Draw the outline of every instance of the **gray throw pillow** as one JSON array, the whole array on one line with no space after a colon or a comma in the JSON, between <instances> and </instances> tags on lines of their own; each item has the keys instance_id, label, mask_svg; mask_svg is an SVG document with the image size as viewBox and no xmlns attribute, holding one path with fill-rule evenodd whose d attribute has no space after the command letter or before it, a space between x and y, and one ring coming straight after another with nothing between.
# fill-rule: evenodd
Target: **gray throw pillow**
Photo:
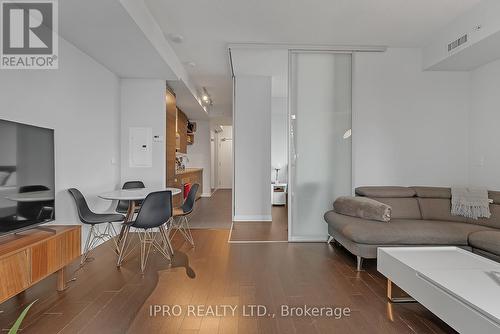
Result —
<instances>
[{"instance_id":1,"label":"gray throw pillow","mask_svg":"<svg viewBox=\"0 0 500 334\"><path fill-rule=\"evenodd\" d=\"M345 215L369 220L373 220L385 222L390 222L392 208L388 205L369 198L363 197L342 196L336 199L333 205L335 212Z\"/></svg>"}]
</instances>

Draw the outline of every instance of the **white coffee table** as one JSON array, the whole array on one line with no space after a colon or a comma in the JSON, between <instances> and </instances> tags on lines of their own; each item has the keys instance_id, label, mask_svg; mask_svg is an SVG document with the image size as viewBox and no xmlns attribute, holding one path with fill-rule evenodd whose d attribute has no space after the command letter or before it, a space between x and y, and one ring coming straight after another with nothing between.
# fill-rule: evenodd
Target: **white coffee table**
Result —
<instances>
[{"instance_id":1,"label":"white coffee table","mask_svg":"<svg viewBox=\"0 0 500 334\"><path fill-rule=\"evenodd\" d=\"M460 333L500 333L500 264L457 247L384 247L378 249L378 271L388 278L388 298L392 298L391 292L392 281L412 297Z\"/></svg>"}]
</instances>

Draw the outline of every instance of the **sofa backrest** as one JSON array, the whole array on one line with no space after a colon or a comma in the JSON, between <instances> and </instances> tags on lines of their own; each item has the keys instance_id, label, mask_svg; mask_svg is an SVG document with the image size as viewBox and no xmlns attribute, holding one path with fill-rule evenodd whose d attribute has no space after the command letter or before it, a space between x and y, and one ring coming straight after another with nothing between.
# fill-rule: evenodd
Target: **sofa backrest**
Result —
<instances>
[{"instance_id":1,"label":"sofa backrest","mask_svg":"<svg viewBox=\"0 0 500 334\"><path fill-rule=\"evenodd\" d=\"M469 222L471 223L480 224L491 227L500 229L500 192L498 191L489 191L489 200L493 200L493 204L490 204L490 207L491 217L487 219L483 218L481 218L477 220L470 220Z\"/></svg>"},{"instance_id":2,"label":"sofa backrest","mask_svg":"<svg viewBox=\"0 0 500 334\"><path fill-rule=\"evenodd\" d=\"M466 223L477 224L500 229L500 192L496 191L489 191L489 197L493 202L490 206L491 217L487 219L483 218L476 220L468 219L464 217L451 215L451 189L442 187L424 187L420 186L410 187L377 186L373 187L362 187L356 188L356 195L368 197L392 206L392 219L419 219L441 221L464 222Z\"/></svg>"},{"instance_id":3,"label":"sofa backrest","mask_svg":"<svg viewBox=\"0 0 500 334\"><path fill-rule=\"evenodd\" d=\"M380 187L362 187L356 188L356 194L359 196L365 196L386 204L392 207L391 217L395 219L422 219L422 218L415 190L409 187L386 187L382 186Z\"/></svg>"},{"instance_id":4,"label":"sofa backrest","mask_svg":"<svg viewBox=\"0 0 500 334\"><path fill-rule=\"evenodd\" d=\"M416 187L412 187L415 191L417 196L423 220L429 220L446 221L459 222L467 222L467 218L460 216L451 215L451 188L433 187Z\"/></svg>"}]
</instances>

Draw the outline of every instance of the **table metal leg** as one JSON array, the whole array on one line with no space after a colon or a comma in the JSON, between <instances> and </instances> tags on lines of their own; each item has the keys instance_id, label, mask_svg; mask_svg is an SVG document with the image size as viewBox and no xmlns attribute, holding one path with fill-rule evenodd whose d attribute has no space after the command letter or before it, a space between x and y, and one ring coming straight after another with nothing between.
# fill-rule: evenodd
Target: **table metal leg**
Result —
<instances>
[{"instance_id":1,"label":"table metal leg","mask_svg":"<svg viewBox=\"0 0 500 334\"><path fill-rule=\"evenodd\" d=\"M120 267L122 263L125 256L125 253L128 247L126 247L128 239L129 229L130 231L130 226L126 225L125 224L124 229L123 237L120 244L118 258L117 262L117 266Z\"/></svg>"},{"instance_id":2,"label":"table metal leg","mask_svg":"<svg viewBox=\"0 0 500 334\"><path fill-rule=\"evenodd\" d=\"M387 297L391 303L410 303L417 302L415 299L409 296L405 297L394 297L392 296L393 292L393 282L389 279L387 279Z\"/></svg>"},{"instance_id":3,"label":"table metal leg","mask_svg":"<svg viewBox=\"0 0 500 334\"><path fill-rule=\"evenodd\" d=\"M136 205L135 201L129 201L129 206L126 213L124 222L122 224L118 238L116 243L117 245L117 253L119 253L120 248L120 244L124 236L124 233L127 226L133 219L134 213L135 213Z\"/></svg>"},{"instance_id":4,"label":"table metal leg","mask_svg":"<svg viewBox=\"0 0 500 334\"><path fill-rule=\"evenodd\" d=\"M129 224L133 219L135 212L136 204L134 200L129 201L129 206L125 218L124 222L122 224L120 232L118 239L116 243L117 247L116 250L118 254L117 267L121 266L121 264L125 256L124 252L126 251L126 246L129 232L130 228Z\"/></svg>"}]
</instances>

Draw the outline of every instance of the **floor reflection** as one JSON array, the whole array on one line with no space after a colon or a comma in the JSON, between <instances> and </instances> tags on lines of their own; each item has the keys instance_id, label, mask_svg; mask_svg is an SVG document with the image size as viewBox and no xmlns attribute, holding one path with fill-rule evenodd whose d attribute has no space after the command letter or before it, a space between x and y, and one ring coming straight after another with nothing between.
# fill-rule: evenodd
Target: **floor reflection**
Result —
<instances>
[{"instance_id":1,"label":"floor reflection","mask_svg":"<svg viewBox=\"0 0 500 334\"><path fill-rule=\"evenodd\" d=\"M174 255L171 261L171 268L185 267L186 274L189 278L193 279L197 276L196 275L195 271L190 267L189 262L189 258L186 253L176 250L175 249L174 254Z\"/></svg>"}]
</instances>

